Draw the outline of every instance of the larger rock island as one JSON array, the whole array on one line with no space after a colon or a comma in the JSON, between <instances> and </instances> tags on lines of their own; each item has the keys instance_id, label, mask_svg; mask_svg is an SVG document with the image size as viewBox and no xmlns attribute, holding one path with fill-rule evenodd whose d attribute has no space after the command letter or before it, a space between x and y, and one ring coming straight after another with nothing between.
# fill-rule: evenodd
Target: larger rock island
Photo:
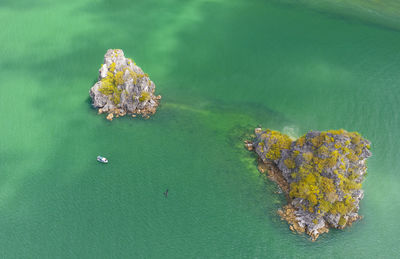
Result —
<instances>
[{"instance_id":1,"label":"larger rock island","mask_svg":"<svg viewBox=\"0 0 400 259\"><path fill-rule=\"evenodd\" d=\"M107 119L112 120L114 116L118 117L130 114L134 117L139 114L146 118L155 113L159 103L161 96L154 96L155 86L154 82L150 80L148 74L144 73L142 69L134 63L132 59L125 58L124 53L121 49L109 49L104 57L104 61L99 70L99 75L98 80L89 91L90 96L92 100L92 106L98 109L99 114L104 113L108 113Z\"/></svg>"},{"instance_id":2,"label":"larger rock island","mask_svg":"<svg viewBox=\"0 0 400 259\"><path fill-rule=\"evenodd\" d=\"M259 161L258 169L263 173L267 172L270 179L274 180L286 194L289 203L277 212L288 222L292 231L305 232L311 236L312 240L316 240L321 233L328 232L330 227L341 229L350 225L356 220L362 218L358 214L359 204L363 197L362 183L366 174L366 159L371 156L370 147L370 142L355 132L348 132L344 130L312 131L294 141L288 136L277 131L255 128L256 138L252 141L246 141L247 149L256 151Z\"/></svg>"}]
</instances>

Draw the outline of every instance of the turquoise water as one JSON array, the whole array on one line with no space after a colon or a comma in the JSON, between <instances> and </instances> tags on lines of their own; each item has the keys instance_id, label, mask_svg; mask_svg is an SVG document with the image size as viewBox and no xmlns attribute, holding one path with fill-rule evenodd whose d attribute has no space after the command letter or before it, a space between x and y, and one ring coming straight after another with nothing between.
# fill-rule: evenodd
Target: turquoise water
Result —
<instances>
[{"instance_id":1,"label":"turquoise water","mask_svg":"<svg viewBox=\"0 0 400 259\"><path fill-rule=\"evenodd\" d=\"M400 99L400 32L397 2L355 1L348 6L341 1L303 1L299 2L198 0L186 1L57 1L4 1L0 2L0 77L0 258L265 258L322 257L391 258L400 256L397 217L400 212L398 191L400 184L397 148L400 144ZM365 193L360 212L365 218L344 231L334 230L312 243L306 236L293 234L274 212L286 202L276 192L278 187L259 175L252 154L244 150L242 142L257 124L299 136L310 130L343 129L358 131L372 142L373 157L369 161L369 175L364 185ZM98 75L97 71L108 48L120 48L150 75L163 99L157 114L148 120L124 118L108 122L89 107L88 92ZM109 165L98 164L94 159L99 153L110 159ZM163 193L168 187L170 196L165 200Z\"/></svg>"}]
</instances>

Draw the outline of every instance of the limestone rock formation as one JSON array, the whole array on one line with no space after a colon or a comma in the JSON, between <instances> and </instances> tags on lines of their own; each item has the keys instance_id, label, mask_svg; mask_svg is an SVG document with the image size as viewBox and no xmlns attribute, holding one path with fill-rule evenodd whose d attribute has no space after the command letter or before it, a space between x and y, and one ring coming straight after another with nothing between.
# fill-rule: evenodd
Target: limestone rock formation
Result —
<instances>
[{"instance_id":1,"label":"limestone rock formation","mask_svg":"<svg viewBox=\"0 0 400 259\"><path fill-rule=\"evenodd\" d=\"M328 228L343 228L360 218L358 214L359 204L363 196L361 184L366 174L366 159L371 156L370 147L370 142L355 132L348 132L344 130L334 130L322 132L312 131L294 141L287 136L276 131L257 129L255 131L256 137L251 148L246 141L246 148L255 150L259 157L261 165L269 165L270 176L275 174L273 178L287 194L288 204L284 209L279 211L280 215L289 222L291 229L300 232L307 232L315 240L321 233L328 232Z\"/></svg>"},{"instance_id":2,"label":"limestone rock formation","mask_svg":"<svg viewBox=\"0 0 400 259\"><path fill-rule=\"evenodd\" d=\"M154 96L155 85L146 73L130 59L125 57L122 49L109 49L104 57L104 61L99 70L99 75L98 80L90 90L89 93L92 100L92 106L98 109L98 113L108 113L107 119L111 120L115 117L123 116L127 114L139 114L146 118L155 113L159 103L161 96Z\"/></svg>"}]
</instances>

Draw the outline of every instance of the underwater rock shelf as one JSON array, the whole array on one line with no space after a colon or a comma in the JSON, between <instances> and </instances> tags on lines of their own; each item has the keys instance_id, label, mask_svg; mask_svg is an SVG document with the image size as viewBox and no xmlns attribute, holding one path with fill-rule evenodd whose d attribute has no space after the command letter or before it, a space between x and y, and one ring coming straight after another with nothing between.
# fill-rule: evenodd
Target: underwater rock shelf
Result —
<instances>
[{"instance_id":1,"label":"underwater rock shelf","mask_svg":"<svg viewBox=\"0 0 400 259\"><path fill-rule=\"evenodd\" d=\"M98 80L90 90L89 93L92 100L92 106L98 109L98 113L108 113L107 119L111 120L115 117L124 116L129 113L134 117L139 114L143 117L146 118L155 113L161 99L160 95L154 96L155 86L154 82L150 80L148 74L144 73L142 69L134 63L132 59L125 58L123 51L120 49L109 49L104 57L104 63L100 66Z\"/></svg>"},{"instance_id":2,"label":"underwater rock shelf","mask_svg":"<svg viewBox=\"0 0 400 259\"><path fill-rule=\"evenodd\" d=\"M311 131L294 141L287 136L277 131L255 128L256 138L252 141L245 141L247 149L256 151L259 161L258 168L261 173L267 172L270 179L274 180L285 193L289 203L277 212L280 216L289 223L291 230L300 233L306 232L315 241L321 233L329 232L329 228L343 229L362 217L358 215L359 204L363 197L362 183L365 177L367 168L366 161L371 155L369 141L363 138L356 132L348 132L344 130L332 130L323 132Z\"/></svg>"}]
</instances>

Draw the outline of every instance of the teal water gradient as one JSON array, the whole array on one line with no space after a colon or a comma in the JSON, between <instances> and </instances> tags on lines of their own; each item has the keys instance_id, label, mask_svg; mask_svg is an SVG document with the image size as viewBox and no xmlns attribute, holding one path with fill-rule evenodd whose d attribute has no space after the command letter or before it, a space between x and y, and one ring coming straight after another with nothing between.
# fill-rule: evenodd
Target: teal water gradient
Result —
<instances>
[{"instance_id":1,"label":"teal water gradient","mask_svg":"<svg viewBox=\"0 0 400 259\"><path fill-rule=\"evenodd\" d=\"M354 5L342 5L331 12L329 7L344 1L303 2L299 4L262 1L193 0L189 1L48 1L4 1L0 2L0 79L0 258L265 258L322 257L391 258L399 256L397 216L400 212L398 147L400 143L399 93L400 73L400 33L395 20L378 19L362 11L353 17ZM242 142L257 124L299 136L310 130L343 129L358 131L371 141L374 155L369 161L369 175L364 185L365 195L360 212L365 218L344 231L334 230L312 243L306 236L294 235L274 212L286 202L276 191L276 186L259 175L252 155L243 149ZM163 99L157 114L149 120L124 118L109 122L89 107L88 92L95 80L104 54L108 48L120 48L150 75ZM376 10L395 17L397 10L376 2ZM109 165L98 164L94 159L99 153L110 159ZM162 192L169 188L169 198L165 199Z\"/></svg>"}]
</instances>

